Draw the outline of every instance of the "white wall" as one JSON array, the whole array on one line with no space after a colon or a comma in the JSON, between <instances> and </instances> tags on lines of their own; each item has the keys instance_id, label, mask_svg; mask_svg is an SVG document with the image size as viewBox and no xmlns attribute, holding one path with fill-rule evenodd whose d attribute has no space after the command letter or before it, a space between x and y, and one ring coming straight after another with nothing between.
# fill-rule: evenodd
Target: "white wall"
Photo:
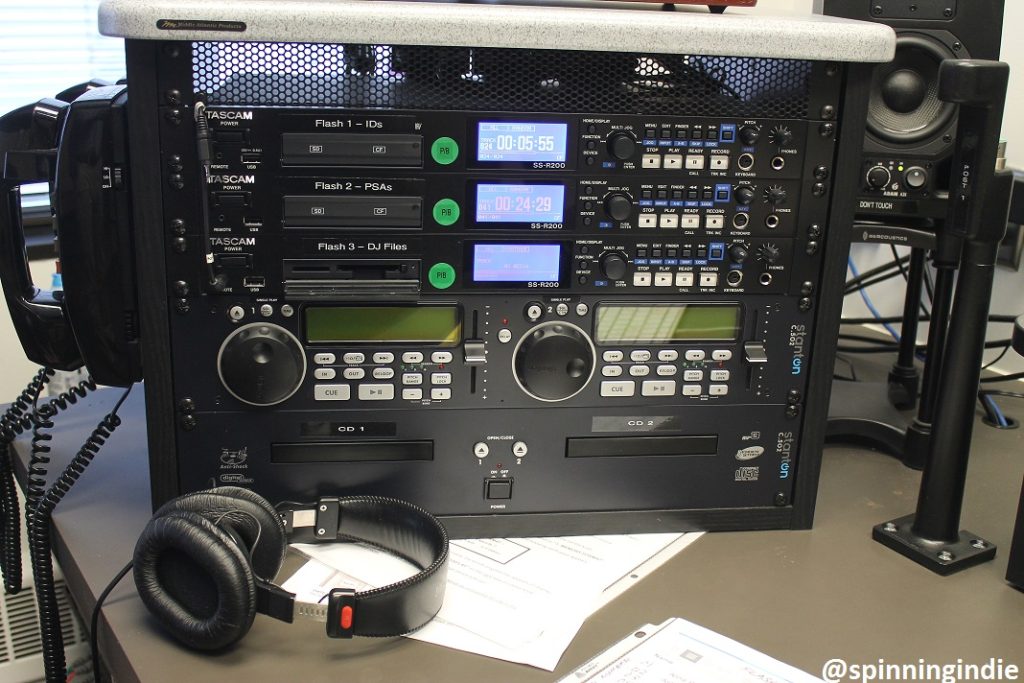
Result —
<instances>
[{"instance_id":1,"label":"white wall","mask_svg":"<svg viewBox=\"0 0 1024 683\"><path fill-rule=\"evenodd\" d=\"M0 298L0 404L12 401L37 371L38 367L26 359L10 319L5 299ZM37 261L32 263L33 282L42 287L49 288L54 266L53 261Z\"/></svg>"}]
</instances>

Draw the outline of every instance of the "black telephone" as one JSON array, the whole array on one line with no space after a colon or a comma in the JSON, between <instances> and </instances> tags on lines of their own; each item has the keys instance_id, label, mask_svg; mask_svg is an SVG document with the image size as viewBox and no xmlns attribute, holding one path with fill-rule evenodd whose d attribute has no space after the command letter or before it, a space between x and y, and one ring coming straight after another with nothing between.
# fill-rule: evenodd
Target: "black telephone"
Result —
<instances>
[{"instance_id":1,"label":"black telephone","mask_svg":"<svg viewBox=\"0 0 1024 683\"><path fill-rule=\"evenodd\" d=\"M142 378L138 333L131 209L128 189L127 86L92 83L70 88L57 96L17 109L0 118L0 279L18 337L29 359L50 368L69 371L85 365L98 384L128 386ZM62 293L45 290L33 284L28 263L21 207L22 185L48 182L63 283L66 288Z\"/></svg>"}]
</instances>

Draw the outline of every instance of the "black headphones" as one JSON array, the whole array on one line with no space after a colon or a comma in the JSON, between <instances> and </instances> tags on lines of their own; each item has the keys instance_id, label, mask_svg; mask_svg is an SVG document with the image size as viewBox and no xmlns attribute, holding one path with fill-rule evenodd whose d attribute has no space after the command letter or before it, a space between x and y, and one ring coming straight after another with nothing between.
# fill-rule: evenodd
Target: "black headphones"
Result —
<instances>
[{"instance_id":1,"label":"black headphones","mask_svg":"<svg viewBox=\"0 0 1024 683\"><path fill-rule=\"evenodd\" d=\"M398 636L420 628L435 616L442 605L446 580L449 542L446 531L436 518L415 505L400 500L373 496L320 499L316 504L283 504L279 510L253 491L237 487L221 487L182 496L163 505L146 525L135 547L133 569L136 586L145 606L177 640L195 649L216 650L235 643L247 633L258 612L289 623L297 616L325 622L328 636L349 638L354 635L380 637ZM359 541L399 556L421 569L416 575L391 585L358 593L350 589L331 589L325 604L296 602L295 595L272 583L286 556L288 542L312 542Z\"/></svg>"}]
</instances>

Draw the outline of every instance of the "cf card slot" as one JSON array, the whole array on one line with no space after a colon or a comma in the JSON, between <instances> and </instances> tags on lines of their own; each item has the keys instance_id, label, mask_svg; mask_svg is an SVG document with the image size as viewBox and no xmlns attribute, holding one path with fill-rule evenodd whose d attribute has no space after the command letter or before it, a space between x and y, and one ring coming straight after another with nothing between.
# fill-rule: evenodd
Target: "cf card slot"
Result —
<instances>
[{"instance_id":1,"label":"cf card slot","mask_svg":"<svg viewBox=\"0 0 1024 683\"><path fill-rule=\"evenodd\" d=\"M420 441L342 442L320 443L271 443L271 462L276 463L356 462L404 461L433 461L433 441L424 440Z\"/></svg>"},{"instance_id":2,"label":"cf card slot","mask_svg":"<svg viewBox=\"0 0 1024 683\"><path fill-rule=\"evenodd\" d=\"M282 163L296 165L422 167L422 136L407 134L282 133Z\"/></svg>"},{"instance_id":3,"label":"cf card slot","mask_svg":"<svg viewBox=\"0 0 1024 683\"><path fill-rule=\"evenodd\" d=\"M418 292L420 287L420 262L414 259L396 260L355 259L351 260L313 259L296 259L283 261L284 282L286 295L299 298L346 297L357 295L365 297L396 296Z\"/></svg>"},{"instance_id":4,"label":"cf card slot","mask_svg":"<svg viewBox=\"0 0 1024 683\"><path fill-rule=\"evenodd\" d=\"M376 196L284 196L283 222L284 228L350 228L357 229L372 228L420 228L422 224L422 198L415 197Z\"/></svg>"},{"instance_id":5,"label":"cf card slot","mask_svg":"<svg viewBox=\"0 0 1024 683\"><path fill-rule=\"evenodd\" d=\"M691 436L625 437L601 437L567 438L566 456L571 458L596 457L687 456L716 456L718 448L718 437L714 435L695 435Z\"/></svg>"}]
</instances>

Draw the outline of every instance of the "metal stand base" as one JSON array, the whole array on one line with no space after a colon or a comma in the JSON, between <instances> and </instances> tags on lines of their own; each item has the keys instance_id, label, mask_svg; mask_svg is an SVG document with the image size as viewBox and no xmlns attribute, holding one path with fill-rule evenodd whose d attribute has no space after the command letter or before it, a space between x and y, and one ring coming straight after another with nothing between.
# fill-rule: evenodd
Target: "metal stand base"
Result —
<instances>
[{"instance_id":1,"label":"metal stand base","mask_svg":"<svg viewBox=\"0 0 1024 683\"><path fill-rule=\"evenodd\" d=\"M945 576L991 560L995 557L997 549L995 545L970 532L961 530L957 541L948 543L926 539L915 534L913 530L915 515L911 514L873 527L872 538L878 542L936 573Z\"/></svg>"},{"instance_id":2,"label":"metal stand base","mask_svg":"<svg viewBox=\"0 0 1024 683\"><path fill-rule=\"evenodd\" d=\"M853 382L833 381L826 432L826 443L851 442L868 445L902 459L904 455L907 419L886 399L888 384L879 382Z\"/></svg>"}]
</instances>

